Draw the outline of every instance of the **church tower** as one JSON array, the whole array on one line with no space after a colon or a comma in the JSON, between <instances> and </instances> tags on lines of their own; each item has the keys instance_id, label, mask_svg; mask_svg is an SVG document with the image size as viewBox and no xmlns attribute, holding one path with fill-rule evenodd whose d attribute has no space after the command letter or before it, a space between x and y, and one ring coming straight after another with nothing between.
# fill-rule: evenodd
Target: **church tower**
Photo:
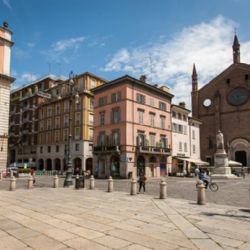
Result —
<instances>
[{"instance_id":1,"label":"church tower","mask_svg":"<svg viewBox=\"0 0 250 250\"><path fill-rule=\"evenodd\" d=\"M4 22L2 28L0 25L0 170L6 169L7 165L8 147L8 139L9 119L9 115L10 93L10 87L11 83L16 79L10 76L10 62L11 48L14 44L11 39L12 32L8 28L8 23Z\"/></svg>"},{"instance_id":2,"label":"church tower","mask_svg":"<svg viewBox=\"0 0 250 250\"><path fill-rule=\"evenodd\" d=\"M240 63L240 45L238 41L237 35L235 33L233 45L232 47L233 49L233 60L234 64L239 63Z\"/></svg>"},{"instance_id":3,"label":"church tower","mask_svg":"<svg viewBox=\"0 0 250 250\"><path fill-rule=\"evenodd\" d=\"M196 118L198 118L198 80L195 64L193 65L192 80L192 93L191 91L192 99L192 116Z\"/></svg>"}]
</instances>

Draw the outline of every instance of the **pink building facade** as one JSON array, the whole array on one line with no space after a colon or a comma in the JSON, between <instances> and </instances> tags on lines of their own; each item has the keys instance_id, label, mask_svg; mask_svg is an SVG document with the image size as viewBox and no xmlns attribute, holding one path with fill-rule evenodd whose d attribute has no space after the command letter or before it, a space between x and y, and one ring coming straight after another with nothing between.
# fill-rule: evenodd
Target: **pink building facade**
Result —
<instances>
[{"instance_id":1,"label":"pink building facade","mask_svg":"<svg viewBox=\"0 0 250 250\"><path fill-rule=\"evenodd\" d=\"M109 176L127 178L137 176L139 172L143 171L147 177L157 177L166 175L170 158L172 145L171 126L171 102L173 95L170 94L167 87L158 87L145 83L145 77L142 77L138 80L127 75L93 89L94 95L94 150L93 165L95 174L99 177L107 177Z\"/></svg>"}]
</instances>

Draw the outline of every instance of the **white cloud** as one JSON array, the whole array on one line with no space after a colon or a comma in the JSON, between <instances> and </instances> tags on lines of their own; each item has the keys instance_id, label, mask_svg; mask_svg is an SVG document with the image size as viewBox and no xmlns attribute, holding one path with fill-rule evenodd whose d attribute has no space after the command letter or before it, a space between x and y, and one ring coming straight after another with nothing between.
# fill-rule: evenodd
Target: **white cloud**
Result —
<instances>
[{"instance_id":1,"label":"white cloud","mask_svg":"<svg viewBox=\"0 0 250 250\"><path fill-rule=\"evenodd\" d=\"M191 78L193 63L195 63L198 75L199 88L205 84L231 64L233 60L232 51L232 47L234 32L234 28L238 26L235 22L224 17L219 16L209 22L205 22L185 28L180 32L175 34L170 41L165 41L151 45L146 45L134 49L123 48L114 54L103 70L108 71L120 71L132 74L139 78L140 74L146 74L151 83L167 84L171 88L171 92L175 95L174 104L184 100L190 109L191 95ZM250 61L250 42L241 42L241 62Z\"/></svg>"},{"instance_id":2,"label":"white cloud","mask_svg":"<svg viewBox=\"0 0 250 250\"><path fill-rule=\"evenodd\" d=\"M10 2L10 0L2 0L3 4L9 8L10 9L12 9Z\"/></svg>"},{"instance_id":3,"label":"white cloud","mask_svg":"<svg viewBox=\"0 0 250 250\"><path fill-rule=\"evenodd\" d=\"M86 39L83 37L76 37L78 38L73 38L57 41L56 43L52 44L52 47L54 51L58 52L62 52L68 49L73 49L71 48L75 49L79 48L80 44Z\"/></svg>"},{"instance_id":4,"label":"white cloud","mask_svg":"<svg viewBox=\"0 0 250 250\"><path fill-rule=\"evenodd\" d=\"M23 73L20 77L20 79L22 82L29 83L34 81L38 79L38 76L34 74L30 73Z\"/></svg>"}]
</instances>

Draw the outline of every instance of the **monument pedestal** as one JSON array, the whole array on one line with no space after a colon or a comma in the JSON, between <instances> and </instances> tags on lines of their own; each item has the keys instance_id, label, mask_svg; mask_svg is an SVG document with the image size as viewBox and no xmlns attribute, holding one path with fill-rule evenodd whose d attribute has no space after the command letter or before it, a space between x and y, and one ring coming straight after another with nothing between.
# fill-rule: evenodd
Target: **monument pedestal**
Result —
<instances>
[{"instance_id":1,"label":"monument pedestal","mask_svg":"<svg viewBox=\"0 0 250 250\"><path fill-rule=\"evenodd\" d=\"M215 165L215 167L213 171L212 178L215 179L235 179L239 178L235 175L231 173L231 167L229 167L228 157L226 153L222 152L224 153L216 153L214 157Z\"/></svg>"}]
</instances>

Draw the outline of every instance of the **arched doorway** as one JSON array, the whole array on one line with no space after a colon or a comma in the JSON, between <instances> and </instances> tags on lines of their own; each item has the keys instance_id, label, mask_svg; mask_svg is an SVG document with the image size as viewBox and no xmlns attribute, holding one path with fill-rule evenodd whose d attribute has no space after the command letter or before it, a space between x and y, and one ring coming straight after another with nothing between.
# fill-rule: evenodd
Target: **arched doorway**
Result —
<instances>
[{"instance_id":1,"label":"arched doorway","mask_svg":"<svg viewBox=\"0 0 250 250\"><path fill-rule=\"evenodd\" d=\"M47 159L46 162L46 169L47 171L51 171L52 169L52 160L51 159Z\"/></svg>"},{"instance_id":2,"label":"arched doorway","mask_svg":"<svg viewBox=\"0 0 250 250\"><path fill-rule=\"evenodd\" d=\"M60 159L57 158L57 160L56 158L54 164L55 162L55 170L60 171L61 170L61 166Z\"/></svg>"},{"instance_id":3,"label":"arched doorway","mask_svg":"<svg viewBox=\"0 0 250 250\"><path fill-rule=\"evenodd\" d=\"M112 155L114 156L111 156L110 161L110 175L113 177L119 177L120 175L120 157L116 155Z\"/></svg>"},{"instance_id":4,"label":"arched doorway","mask_svg":"<svg viewBox=\"0 0 250 250\"><path fill-rule=\"evenodd\" d=\"M161 176L165 176L167 174L166 161L167 163L166 158L167 157L162 156L160 158L160 174Z\"/></svg>"},{"instance_id":5,"label":"arched doorway","mask_svg":"<svg viewBox=\"0 0 250 250\"><path fill-rule=\"evenodd\" d=\"M145 172L145 161L144 157L140 155L137 159L137 176L139 176L140 172L146 173Z\"/></svg>"},{"instance_id":6,"label":"arched doorway","mask_svg":"<svg viewBox=\"0 0 250 250\"><path fill-rule=\"evenodd\" d=\"M86 158L86 171L90 172L91 176L93 173L93 159L92 158L88 158L87 160Z\"/></svg>"},{"instance_id":7,"label":"arched doorway","mask_svg":"<svg viewBox=\"0 0 250 250\"><path fill-rule=\"evenodd\" d=\"M79 158L75 158L74 161L74 174L80 174L80 173L82 169L82 160Z\"/></svg>"},{"instance_id":8,"label":"arched doorway","mask_svg":"<svg viewBox=\"0 0 250 250\"><path fill-rule=\"evenodd\" d=\"M151 177L153 177L157 174L155 172L156 164L156 160L155 156L151 156L149 160L150 171L151 173Z\"/></svg>"},{"instance_id":9,"label":"arched doorway","mask_svg":"<svg viewBox=\"0 0 250 250\"><path fill-rule=\"evenodd\" d=\"M235 154L235 159L237 162L241 162L242 164L242 166L247 166L247 155L245 151L236 151Z\"/></svg>"},{"instance_id":10,"label":"arched doorway","mask_svg":"<svg viewBox=\"0 0 250 250\"><path fill-rule=\"evenodd\" d=\"M43 159L39 159L38 166L39 170L43 171L42 170L44 169L44 160Z\"/></svg>"}]
</instances>

